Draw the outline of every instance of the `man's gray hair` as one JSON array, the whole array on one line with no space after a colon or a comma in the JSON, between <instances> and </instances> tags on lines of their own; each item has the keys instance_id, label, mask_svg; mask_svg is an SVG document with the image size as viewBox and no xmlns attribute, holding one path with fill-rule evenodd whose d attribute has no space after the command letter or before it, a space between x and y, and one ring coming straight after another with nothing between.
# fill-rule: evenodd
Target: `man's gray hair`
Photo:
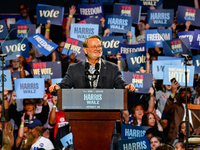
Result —
<instances>
[{"instance_id":1,"label":"man's gray hair","mask_svg":"<svg viewBox=\"0 0 200 150\"><path fill-rule=\"evenodd\" d=\"M82 43L82 46L86 48L88 47L88 40L92 38L98 38L100 40L101 44L102 47L102 40L100 36L96 35L90 35L92 36L88 36L87 39L86 37Z\"/></svg>"}]
</instances>

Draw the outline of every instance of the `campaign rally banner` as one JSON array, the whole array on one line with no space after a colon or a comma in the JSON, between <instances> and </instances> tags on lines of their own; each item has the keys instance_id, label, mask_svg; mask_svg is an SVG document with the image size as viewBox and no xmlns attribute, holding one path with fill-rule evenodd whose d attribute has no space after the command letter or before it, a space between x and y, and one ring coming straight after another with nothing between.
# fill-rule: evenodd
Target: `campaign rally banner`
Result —
<instances>
[{"instance_id":1,"label":"campaign rally banner","mask_svg":"<svg viewBox=\"0 0 200 150\"><path fill-rule=\"evenodd\" d=\"M158 61L163 60L181 60L181 64L182 63L184 62L184 58L180 57L174 57L162 56L158 56L157 59Z\"/></svg>"},{"instance_id":2,"label":"campaign rally banner","mask_svg":"<svg viewBox=\"0 0 200 150\"><path fill-rule=\"evenodd\" d=\"M99 25L95 24L71 24L70 35L70 37L78 40L82 41L87 37L91 35L98 35L99 33Z\"/></svg>"},{"instance_id":3,"label":"campaign rally banner","mask_svg":"<svg viewBox=\"0 0 200 150\"><path fill-rule=\"evenodd\" d=\"M150 6L153 6L157 9L162 9L163 7L163 0L137 0L136 4L142 6L143 9L149 9Z\"/></svg>"},{"instance_id":4,"label":"campaign rally banner","mask_svg":"<svg viewBox=\"0 0 200 150\"><path fill-rule=\"evenodd\" d=\"M200 9L197 9L192 7L182 6L178 6L177 19L177 23L183 23L183 24L187 21L191 21L192 25L196 26L200 26L200 20L197 16L199 13L200 15Z\"/></svg>"},{"instance_id":5,"label":"campaign rally banner","mask_svg":"<svg viewBox=\"0 0 200 150\"><path fill-rule=\"evenodd\" d=\"M83 51L82 42L78 40L70 38L67 38L66 42L63 49L61 53L62 54L69 56L73 53L75 53L77 55L76 59L81 60L85 60L85 53Z\"/></svg>"},{"instance_id":6,"label":"campaign rally banner","mask_svg":"<svg viewBox=\"0 0 200 150\"><path fill-rule=\"evenodd\" d=\"M50 24L59 25L61 26L62 24L64 13L64 7L59 6L55 6L40 4L39 3L36 7L37 20L37 24L47 24L47 21L50 21Z\"/></svg>"},{"instance_id":7,"label":"campaign rally banner","mask_svg":"<svg viewBox=\"0 0 200 150\"><path fill-rule=\"evenodd\" d=\"M25 58L29 58L29 49L28 40L26 39L16 39L18 40L14 40L4 41L4 42L2 46L2 47L3 54L8 54L6 58L5 56L5 60L9 60L16 59L20 56L23 56Z\"/></svg>"},{"instance_id":8,"label":"campaign rally banner","mask_svg":"<svg viewBox=\"0 0 200 150\"><path fill-rule=\"evenodd\" d=\"M36 32L36 25L34 24L26 24L22 25L16 24L11 24L10 27L10 32L11 30L10 35L10 39L19 39L26 38L35 34Z\"/></svg>"},{"instance_id":9,"label":"campaign rally banner","mask_svg":"<svg viewBox=\"0 0 200 150\"><path fill-rule=\"evenodd\" d=\"M154 48L156 46L161 47L163 46L162 41L167 40L172 40L172 30L170 29L154 29L152 30L145 30L145 36L146 48Z\"/></svg>"},{"instance_id":10,"label":"campaign rally banner","mask_svg":"<svg viewBox=\"0 0 200 150\"><path fill-rule=\"evenodd\" d=\"M35 98L43 98L43 94L45 90L45 88L44 79L34 79L34 80L31 78L24 78L22 79L18 79L14 80L14 82L15 90L17 94L15 98L18 99Z\"/></svg>"},{"instance_id":11,"label":"campaign rally banner","mask_svg":"<svg viewBox=\"0 0 200 150\"><path fill-rule=\"evenodd\" d=\"M181 57L181 54L186 54L191 55L192 53L191 54L189 39L187 38L181 38L183 39L178 39L166 41L163 41L163 52L165 55L166 56L172 56Z\"/></svg>"},{"instance_id":12,"label":"campaign rally banner","mask_svg":"<svg viewBox=\"0 0 200 150\"><path fill-rule=\"evenodd\" d=\"M174 10L172 9L157 9L153 10L147 10L147 21L150 27L170 27L174 22Z\"/></svg>"},{"instance_id":13,"label":"campaign rally banner","mask_svg":"<svg viewBox=\"0 0 200 150\"><path fill-rule=\"evenodd\" d=\"M123 37L121 36L109 36L105 37L102 37L102 41L103 45L102 43L103 49L103 55L116 55L118 52L120 42L121 43L123 43Z\"/></svg>"},{"instance_id":14,"label":"campaign rally banner","mask_svg":"<svg viewBox=\"0 0 200 150\"><path fill-rule=\"evenodd\" d=\"M91 4L78 4L79 16L81 20L88 18L91 18L89 17L93 16L97 18L101 19L101 17L104 17L103 6L104 5L100 2L101 3Z\"/></svg>"},{"instance_id":15,"label":"campaign rally banner","mask_svg":"<svg viewBox=\"0 0 200 150\"><path fill-rule=\"evenodd\" d=\"M73 137L72 133L70 133L66 135L60 139L61 143L62 143L63 147L65 147L69 145L72 145L73 143Z\"/></svg>"},{"instance_id":16,"label":"campaign rally banner","mask_svg":"<svg viewBox=\"0 0 200 150\"><path fill-rule=\"evenodd\" d=\"M119 46L119 52L121 55L120 60L126 60L126 54L138 52L146 52L146 44L145 43L132 45L120 43Z\"/></svg>"},{"instance_id":17,"label":"campaign rally banner","mask_svg":"<svg viewBox=\"0 0 200 150\"><path fill-rule=\"evenodd\" d=\"M136 73L130 72L123 72L123 78L126 82L127 83L132 83L136 89L135 90L136 93L139 93L148 94L148 92L150 88L151 86L152 88L153 75L151 74Z\"/></svg>"},{"instance_id":18,"label":"campaign rally banner","mask_svg":"<svg viewBox=\"0 0 200 150\"><path fill-rule=\"evenodd\" d=\"M145 51L143 52L138 52L127 54L126 55L127 62L128 64L128 68L130 72L140 71L139 70L142 66L145 71L146 69L146 53Z\"/></svg>"},{"instance_id":19,"label":"campaign rally banner","mask_svg":"<svg viewBox=\"0 0 200 150\"><path fill-rule=\"evenodd\" d=\"M48 40L42 35L38 33L32 36L28 37L29 42L31 42L43 55L47 56L53 52L58 46L58 45L52 42L48 42Z\"/></svg>"},{"instance_id":20,"label":"campaign rally banner","mask_svg":"<svg viewBox=\"0 0 200 150\"><path fill-rule=\"evenodd\" d=\"M146 136L145 135L146 131L147 130L151 127L143 126L137 126L125 124L122 124L121 127L121 139L124 140L137 138Z\"/></svg>"},{"instance_id":21,"label":"campaign rally banner","mask_svg":"<svg viewBox=\"0 0 200 150\"><path fill-rule=\"evenodd\" d=\"M195 74L196 74L200 73L200 55L197 55L192 57L193 63L194 68L195 66Z\"/></svg>"},{"instance_id":22,"label":"campaign rally banner","mask_svg":"<svg viewBox=\"0 0 200 150\"><path fill-rule=\"evenodd\" d=\"M191 48L194 49L200 50L200 30L195 29L194 32L193 36L193 40L191 44Z\"/></svg>"},{"instance_id":23,"label":"campaign rally banner","mask_svg":"<svg viewBox=\"0 0 200 150\"><path fill-rule=\"evenodd\" d=\"M177 82L182 86L185 86L185 66L170 65L166 65L164 69L164 75L163 84L166 85L171 85L171 81L169 81L173 78L176 78ZM194 74L194 66L187 66L187 85L189 86L193 86Z\"/></svg>"},{"instance_id":24,"label":"campaign rally banner","mask_svg":"<svg viewBox=\"0 0 200 150\"><path fill-rule=\"evenodd\" d=\"M8 90L13 90L12 85L11 75L11 71L9 70L4 70L4 88ZM2 91L2 71L0 71L0 91Z\"/></svg>"},{"instance_id":25,"label":"campaign rally banner","mask_svg":"<svg viewBox=\"0 0 200 150\"><path fill-rule=\"evenodd\" d=\"M132 23L137 24L139 24L140 17L141 11L141 6L135 5L131 5L123 4L115 3L114 5L113 14L117 15L126 16L132 17Z\"/></svg>"},{"instance_id":26,"label":"campaign rally banner","mask_svg":"<svg viewBox=\"0 0 200 150\"><path fill-rule=\"evenodd\" d=\"M0 20L0 39L5 39L8 34L8 31L6 23L4 19L2 20Z\"/></svg>"},{"instance_id":27,"label":"campaign rally banner","mask_svg":"<svg viewBox=\"0 0 200 150\"><path fill-rule=\"evenodd\" d=\"M180 59L178 60L172 60L168 61L170 60L166 60L160 61L161 60L152 61L152 69L153 77L158 80L163 80L164 72L165 65L181 65L181 61Z\"/></svg>"},{"instance_id":28,"label":"campaign rally banner","mask_svg":"<svg viewBox=\"0 0 200 150\"><path fill-rule=\"evenodd\" d=\"M132 19L131 17L116 15L106 15L105 18L105 29L108 29L106 28L110 29L110 33L111 32L126 33L131 30L132 23Z\"/></svg>"},{"instance_id":29,"label":"campaign rally banner","mask_svg":"<svg viewBox=\"0 0 200 150\"><path fill-rule=\"evenodd\" d=\"M178 38L182 39L183 38L188 38L190 43L190 46L193 40L194 31L181 31L183 32L178 32Z\"/></svg>"},{"instance_id":30,"label":"campaign rally banner","mask_svg":"<svg viewBox=\"0 0 200 150\"><path fill-rule=\"evenodd\" d=\"M57 84L61 82L62 78L54 78L56 79L51 79L51 84Z\"/></svg>"},{"instance_id":31,"label":"campaign rally banner","mask_svg":"<svg viewBox=\"0 0 200 150\"><path fill-rule=\"evenodd\" d=\"M119 149L120 150L151 150L150 144L147 137L145 135L144 137L140 137L132 139L126 140L120 140L118 141Z\"/></svg>"},{"instance_id":32,"label":"campaign rally banner","mask_svg":"<svg viewBox=\"0 0 200 150\"><path fill-rule=\"evenodd\" d=\"M32 64L33 70L33 77L36 78L43 78L48 79L57 78L61 78L61 65L60 61L56 61L58 62L42 62L34 63Z\"/></svg>"}]
</instances>

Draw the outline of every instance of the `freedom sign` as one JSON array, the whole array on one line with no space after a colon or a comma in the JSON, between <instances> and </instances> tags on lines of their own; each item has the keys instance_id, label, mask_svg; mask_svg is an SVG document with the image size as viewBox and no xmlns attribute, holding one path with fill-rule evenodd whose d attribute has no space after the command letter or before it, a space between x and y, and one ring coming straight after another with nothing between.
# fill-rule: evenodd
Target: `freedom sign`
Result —
<instances>
[{"instance_id":1,"label":"freedom sign","mask_svg":"<svg viewBox=\"0 0 200 150\"><path fill-rule=\"evenodd\" d=\"M172 30L170 29L154 29L152 30L145 30L145 36L146 48L154 48L156 46L161 47L163 46L162 41L167 40L172 40Z\"/></svg>"},{"instance_id":2,"label":"freedom sign","mask_svg":"<svg viewBox=\"0 0 200 150\"><path fill-rule=\"evenodd\" d=\"M135 5L131 5L123 4L115 3L114 5L113 14L118 15L132 17L132 23L137 24L139 23L141 11L141 6Z\"/></svg>"},{"instance_id":3,"label":"freedom sign","mask_svg":"<svg viewBox=\"0 0 200 150\"><path fill-rule=\"evenodd\" d=\"M70 35L70 37L78 40L82 41L87 37L91 35L98 35L99 33L99 25L95 24L71 24Z\"/></svg>"},{"instance_id":4,"label":"freedom sign","mask_svg":"<svg viewBox=\"0 0 200 150\"><path fill-rule=\"evenodd\" d=\"M177 82L182 86L185 86L185 66L178 65L180 66L174 65L166 65L164 69L164 75L163 84L166 85L171 85L171 81L169 81L173 78L176 78ZM187 66L187 85L189 86L193 86L194 76L194 66Z\"/></svg>"},{"instance_id":5,"label":"freedom sign","mask_svg":"<svg viewBox=\"0 0 200 150\"><path fill-rule=\"evenodd\" d=\"M6 38L7 34L8 36L8 31L6 23L4 19L2 20L0 20L0 39L2 39Z\"/></svg>"},{"instance_id":6,"label":"freedom sign","mask_svg":"<svg viewBox=\"0 0 200 150\"><path fill-rule=\"evenodd\" d=\"M81 19L82 20L88 18L90 18L92 16L96 17L100 19L102 18L100 17L104 17L103 6L104 5L100 2L101 3L91 4L78 4L79 16Z\"/></svg>"},{"instance_id":7,"label":"freedom sign","mask_svg":"<svg viewBox=\"0 0 200 150\"><path fill-rule=\"evenodd\" d=\"M142 6L143 9L149 9L150 6L153 6L157 9L162 9L163 5L163 0L137 0L136 4Z\"/></svg>"},{"instance_id":8,"label":"freedom sign","mask_svg":"<svg viewBox=\"0 0 200 150\"><path fill-rule=\"evenodd\" d=\"M147 21L150 27L169 27L173 24L174 20L174 10L172 9L156 9L154 10L147 10Z\"/></svg>"},{"instance_id":9,"label":"freedom sign","mask_svg":"<svg viewBox=\"0 0 200 150\"><path fill-rule=\"evenodd\" d=\"M151 86L152 88L153 75L151 74L136 73L130 72L123 72L123 78L126 82L127 83L131 83L133 84L135 88L135 92L137 93L141 93L148 94L148 92L150 88Z\"/></svg>"},{"instance_id":10,"label":"freedom sign","mask_svg":"<svg viewBox=\"0 0 200 150\"><path fill-rule=\"evenodd\" d=\"M110 29L110 33L111 32L126 33L131 30L132 22L132 18L127 16L113 15L106 15L105 18L105 28L108 29L106 28Z\"/></svg>"},{"instance_id":11,"label":"freedom sign","mask_svg":"<svg viewBox=\"0 0 200 150\"><path fill-rule=\"evenodd\" d=\"M199 50L200 48L200 30L195 29L194 32L193 36L193 40L191 44L191 48L194 49L195 49Z\"/></svg>"},{"instance_id":12,"label":"freedom sign","mask_svg":"<svg viewBox=\"0 0 200 150\"><path fill-rule=\"evenodd\" d=\"M26 24L22 25L16 24L11 24L10 26L10 30L12 30L10 33L10 39L19 39L26 38L35 34L36 32L36 25L34 24Z\"/></svg>"},{"instance_id":13,"label":"freedom sign","mask_svg":"<svg viewBox=\"0 0 200 150\"><path fill-rule=\"evenodd\" d=\"M116 55L118 52L120 42L121 43L123 43L123 37L121 36L109 36L105 37L102 37L102 41L103 45L102 43L103 49L103 55Z\"/></svg>"},{"instance_id":14,"label":"freedom sign","mask_svg":"<svg viewBox=\"0 0 200 150\"><path fill-rule=\"evenodd\" d=\"M120 140L118 141L119 149L120 150L151 150L150 144L147 137L145 136L143 137L142 137L126 140Z\"/></svg>"},{"instance_id":15,"label":"freedom sign","mask_svg":"<svg viewBox=\"0 0 200 150\"><path fill-rule=\"evenodd\" d=\"M60 61L56 61L58 62L44 62L32 63L33 71L33 77L36 78L43 78L48 79L57 78L61 78L61 65Z\"/></svg>"},{"instance_id":16,"label":"freedom sign","mask_svg":"<svg viewBox=\"0 0 200 150\"><path fill-rule=\"evenodd\" d=\"M167 60L162 61L156 60L157 61L152 61L152 69L153 77L158 80L163 80L164 72L165 65L181 65L181 61L180 59L178 60L169 60L171 61Z\"/></svg>"},{"instance_id":17,"label":"freedom sign","mask_svg":"<svg viewBox=\"0 0 200 150\"><path fill-rule=\"evenodd\" d=\"M145 43L132 45L126 44L124 44L120 43L119 46L119 52L121 55L120 60L126 60L126 54L128 54L138 52L146 52L146 44Z\"/></svg>"},{"instance_id":18,"label":"freedom sign","mask_svg":"<svg viewBox=\"0 0 200 150\"><path fill-rule=\"evenodd\" d=\"M34 80L31 78L25 78L21 79L16 79L14 80L15 90L17 94L15 98L18 99L35 98L43 98L43 94L45 90L44 81L44 79L34 79Z\"/></svg>"},{"instance_id":19,"label":"freedom sign","mask_svg":"<svg viewBox=\"0 0 200 150\"><path fill-rule=\"evenodd\" d=\"M37 24L46 24L48 20L50 24L58 25L62 26L63 17L64 13L64 7L58 6L54 6L48 5L38 4L36 7L37 20Z\"/></svg>"},{"instance_id":20,"label":"freedom sign","mask_svg":"<svg viewBox=\"0 0 200 150\"><path fill-rule=\"evenodd\" d=\"M195 66L195 74L196 74L200 73L200 55L197 55L192 57L193 63L194 68Z\"/></svg>"},{"instance_id":21,"label":"freedom sign","mask_svg":"<svg viewBox=\"0 0 200 150\"><path fill-rule=\"evenodd\" d=\"M26 39L17 39L19 40L14 40L4 41L3 46L2 44L2 48L3 54L8 54L6 58L5 56L5 60L9 60L16 59L20 56L23 56L25 58L29 58L29 51L28 40Z\"/></svg>"},{"instance_id":22,"label":"freedom sign","mask_svg":"<svg viewBox=\"0 0 200 150\"><path fill-rule=\"evenodd\" d=\"M36 34L35 34L32 36L28 37L29 42L31 42L43 55L47 56L53 52L58 46L58 45L52 42L48 42L48 40L42 35L38 33Z\"/></svg>"},{"instance_id":23,"label":"freedom sign","mask_svg":"<svg viewBox=\"0 0 200 150\"><path fill-rule=\"evenodd\" d=\"M8 90L13 90L12 85L11 75L11 71L9 70L4 70L4 88ZM0 71L0 90L2 93L2 71Z\"/></svg>"},{"instance_id":24,"label":"freedom sign","mask_svg":"<svg viewBox=\"0 0 200 150\"><path fill-rule=\"evenodd\" d=\"M183 32L178 32L178 38L182 39L183 38L188 38L190 43L190 46L193 40L194 31L181 31Z\"/></svg>"},{"instance_id":25,"label":"freedom sign","mask_svg":"<svg viewBox=\"0 0 200 150\"><path fill-rule=\"evenodd\" d=\"M121 139L124 140L137 138L146 136L145 135L146 131L147 130L151 127L145 126L136 126L132 125L122 124L121 127Z\"/></svg>"}]
</instances>

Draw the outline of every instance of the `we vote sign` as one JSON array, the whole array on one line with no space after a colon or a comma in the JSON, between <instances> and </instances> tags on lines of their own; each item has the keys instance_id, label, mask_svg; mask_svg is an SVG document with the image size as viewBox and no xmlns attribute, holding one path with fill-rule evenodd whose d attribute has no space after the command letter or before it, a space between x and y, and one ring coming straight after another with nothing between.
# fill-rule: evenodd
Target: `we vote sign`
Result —
<instances>
[{"instance_id":1,"label":"we vote sign","mask_svg":"<svg viewBox=\"0 0 200 150\"><path fill-rule=\"evenodd\" d=\"M5 60L17 59L19 56L23 56L25 58L29 58L29 48L27 39L22 39L24 40L19 39L18 40L14 40L4 41L3 46L2 44L2 48L3 54L8 54L6 58L5 56Z\"/></svg>"},{"instance_id":2,"label":"we vote sign","mask_svg":"<svg viewBox=\"0 0 200 150\"><path fill-rule=\"evenodd\" d=\"M28 37L29 42L31 42L43 55L47 56L53 52L58 46L58 45L52 42L48 42L46 38L42 35L38 33L32 36Z\"/></svg>"},{"instance_id":3,"label":"we vote sign","mask_svg":"<svg viewBox=\"0 0 200 150\"><path fill-rule=\"evenodd\" d=\"M45 89L44 83L44 79L34 79L34 80L31 78L25 78L23 79L18 79L14 80L15 90L17 94L16 97L16 99L20 99L33 98L43 98L43 94Z\"/></svg>"},{"instance_id":4,"label":"we vote sign","mask_svg":"<svg viewBox=\"0 0 200 150\"><path fill-rule=\"evenodd\" d=\"M147 13L147 21L150 27L169 27L173 24L174 20L174 10L172 9L157 9L153 10L148 10Z\"/></svg>"},{"instance_id":5,"label":"we vote sign","mask_svg":"<svg viewBox=\"0 0 200 150\"><path fill-rule=\"evenodd\" d=\"M192 25L196 26L200 26L200 20L197 16L199 13L200 15L200 9L198 9L191 7L182 6L178 6L177 19L177 23L183 23L183 24L187 21L191 21Z\"/></svg>"},{"instance_id":6,"label":"we vote sign","mask_svg":"<svg viewBox=\"0 0 200 150\"><path fill-rule=\"evenodd\" d=\"M136 89L135 90L136 93L141 93L148 94L148 92L150 88L151 86L152 88L152 85L153 75L151 74L133 73L134 72L123 72L123 78L126 82L127 83L132 83Z\"/></svg>"},{"instance_id":7,"label":"we vote sign","mask_svg":"<svg viewBox=\"0 0 200 150\"><path fill-rule=\"evenodd\" d=\"M192 57L193 63L194 68L195 66L195 74L196 74L200 73L200 55L197 55Z\"/></svg>"},{"instance_id":8,"label":"we vote sign","mask_svg":"<svg viewBox=\"0 0 200 150\"><path fill-rule=\"evenodd\" d=\"M98 35L99 33L99 25L95 24L71 24L70 37L78 40L82 41L87 37L91 35Z\"/></svg>"},{"instance_id":9,"label":"we vote sign","mask_svg":"<svg viewBox=\"0 0 200 150\"><path fill-rule=\"evenodd\" d=\"M59 25L61 26L62 24L64 12L64 7L58 6L54 6L48 5L38 4L36 7L37 20L37 24L46 24L48 20L49 22L50 20L50 24Z\"/></svg>"},{"instance_id":10,"label":"we vote sign","mask_svg":"<svg viewBox=\"0 0 200 150\"><path fill-rule=\"evenodd\" d=\"M121 55L120 60L126 60L126 54L138 52L146 52L146 47L145 43L133 45L131 45L120 43L119 46L119 52Z\"/></svg>"},{"instance_id":11,"label":"we vote sign","mask_svg":"<svg viewBox=\"0 0 200 150\"><path fill-rule=\"evenodd\" d=\"M4 88L8 90L13 90L12 85L11 75L11 71L9 70L4 70L4 80L3 78L4 82ZM2 71L0 71L0 91L2 91Z\"/></svg>"},{"instance_id":12,"label":"we vote sign","mask_svg":"<svg viewBox=\"0 0 200 150\"><path fill-rule=\"evenodd\" d=\"M151 128L150 127L144 126L136 126L124 124L122 124L121 127L121 139L124 140L137 138L142 137L144 137L147 129Z\"/></svg>"},{"instance_id":13,"label":"we vote sign","mask_svg":"<svg viewBox=\"0 0 200 150\"><path fill-rule=\"evenodd\" d=\"M177 82L182 86L185 86L185 66L170 65L166 65L164 69L164 75L163 84L166 85L171 85L171 81L169 81L173 78L176 78ZM194 66L187 66L187 85L189 86L193 86L194 76Z\"/></svg>"},{"instance_id":14,"label":"we vote sign","mask_svg":"<svg viewBox=\"0 0 200 150\"><path fill-rule=\"evenodd\" d=\"M183 32L178 32L178 38L182 39L183 38L188 38L190 43L190 46L193 40L194 31L181 31Z\"/></svg>"},{"instance_id":15,"label":"we vote sign","mask_svg":"<svg viewBox=\"0 0 200 150\"><path fill-rule=\"evenodd\" d=\"M33 77L36 78L43 78L48 79L57 78L61 78L61 65L60 61L56 61L58 62L42 62L34 63L32 64L33 70Z\"/></svg>"},{"instance_id":16,"label":"we vote sign","mask_svg":"<svg viewBox=\"0 0 200 150\"><path fill-rule=\"evenodd\" d=\"M152 61L152 71L154 78L158 80L162 80L164 75L163 76L164 72L165 65L181 65L181 61L180 59L178 60L172 60L168 61L170 60L158 61L159 60L155 61Z\"/></svg>"},{"instance_id":17,"label":"we vote sign","mask_svg":"<svg viewBox=\"0 0 200 150\"><path fill-rule=\"evenodd\" d=\"M194 49L195 49L199 50L200 48L200 30L195 29L194 32L193 36L193 40L191 44L191 48Z\"/></svg>"},{"instance_id":18,"label":"we vote sign","mask_svg":"<svg viewBox=\"0 0 200 150\"><path fill-rule=\"evenodd\" d=\"M163 0L137 0L136 4L142 6L143 9L149 9L150 6L153 6L157 9L162 9L163 5Z\"/></svg>"},{"instance_id":19,"label":"we vote sign","mask_svg":"<svg viewBox=\"0 0 200 150\"><path fill-rule=\"evenodd\" d=\"M8 31L7 26L5 20L0 20L0 39L2 39L6 38L7 34L8 36Z\"/></svg>"},{"instance_id":20,"label":"we vote sign","mask_svg":"<svg viewBox=\"0 0 200 150\"><path fill-rule=\"evenodd\" d=\"M146 48L154 48L156 46L161 47L163 46L162 41L167 40L171 40L172 38L172 30L170 29L160 29L156 30L152 29L154 30L145 30L145 34Z\"/></svg>"},{"instance_id":21,"label":"we vote sign","mask_svg":"<svg viewBox=\"0 0 200 150\"><path fill-rule=\"evenodd\" d=\"M105 18L105 28L111 29L110 30L111 32L126 33L131 30L132 20L132 18L131 17L116 15L106 15Z\"/></svg>"},{"instance_id":22,"label":"we vote sign","mask_svg":"<svg viewBox=\"0 0 200 150\"><path fill-rule=\"evenodd\" d=\"M102 37L103 49L103 55L116 55L118 52L120 42L121 43L123 43L123 37L121 36L108 36L106 37Z\"/></svg>"},{"instance_id":23,"label":"we vote sign","mask_svg":"<svg viewBox=\"0 0 200 150\"><path fill-rule=\"evenodd\" d=\"M34 24L18 25L20 24L11 24L10 27L11 32L10 33L10 39L19 39L26 38L35 34L36 30L35 32L36 28L36 25Z\"/></svg>"},{"instance_id":24,"label":"we vote sign","mask_svg":"<svg viewBox=\"0 0 200 150\"><path fill-rule=\"evenodd\" d=\"M78 4L79 16L81 19L81 20L84 19L88 18L92 16L96 17L100 19L102 18L100 17L104 17L103 6L104 5L100 2L101 3L92 4L88 5L90 4Z\"/></svg>"},{"instance_id":25,"label":"we vote sign","mask_svg":"<svg viewBox=\"0 0 200 150\"><path fill-rule=\"evenodd\" d=\"M142 137L126 140L120 140L118 141L119 149L120 150L151 150L150 144L147 137L145 136L143 137Z\"/></svg>"},{"instance_id":26,"label":"we vote sign","mask_svg":"<svg viewBox=\"0 0 200 150\"><path fill-rule=\"evenodd\" d=\"M141 11L141 6L134 5L120 4L115 3L114 5L113 14L118 15L132 17L132 23L137 24L139 23Z\"/></svg>"}]
</instances>

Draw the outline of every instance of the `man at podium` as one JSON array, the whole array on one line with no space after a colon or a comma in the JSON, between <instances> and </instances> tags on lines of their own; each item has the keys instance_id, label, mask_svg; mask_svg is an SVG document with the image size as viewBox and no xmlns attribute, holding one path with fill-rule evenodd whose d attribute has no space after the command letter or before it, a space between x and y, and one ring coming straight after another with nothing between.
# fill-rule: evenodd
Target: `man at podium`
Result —
<instances>
[{"instance_id":1,"label":"man at podium","mask_svg":"<svg viewBox=\"0 0 200 150\"><path fill-rule=\"evenodd\" d=\"M51 85L49 88L50 93L59 89L72 88L90 88L94 89L97 88L114 89L112 88L121 89L127 89L132 92L135 90L135 86L131 83L127 85L125 81L123 79L120 71L119 70L118 66L101 58L102 54L102 42L101 38L97 35L93 35L84 39L82 43L83 47L83 50L86 56L86 60L78 62L78 63L70 65L67 70L66 74L60 83Z\"/></svg>"}]
</instances>

